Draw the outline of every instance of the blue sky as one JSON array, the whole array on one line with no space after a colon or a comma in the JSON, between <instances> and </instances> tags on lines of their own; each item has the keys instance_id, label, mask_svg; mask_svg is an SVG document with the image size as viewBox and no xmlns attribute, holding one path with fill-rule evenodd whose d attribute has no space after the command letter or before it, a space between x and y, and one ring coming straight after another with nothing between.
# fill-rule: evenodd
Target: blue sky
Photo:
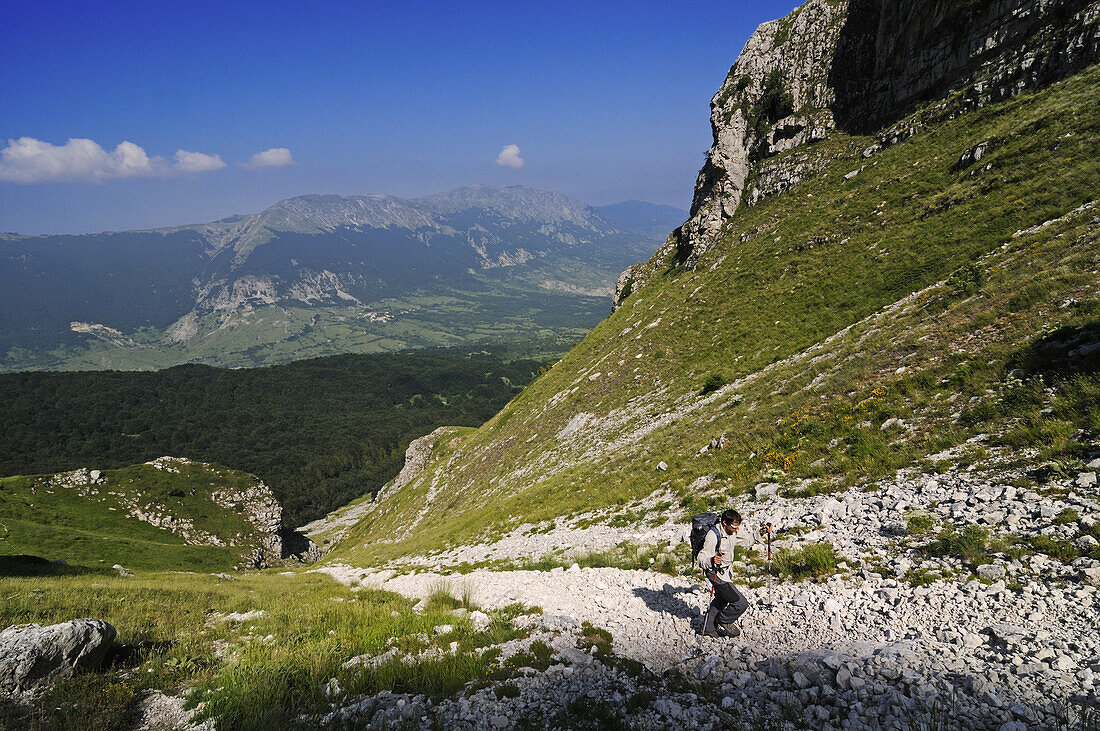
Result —
<instances>
[{"instance_id":1,"label":"blue sky","mask_svg":"<svg viewBox=\"0 0 1100 731\"><path fill-rule=\"evenodd\" d=\"M0 232L73 233L185 224L261 210L278 199L309 193L385 193L413 197L471 183L526 185L556 190L597 205L635 198L687 208L695 175L710 141L708 102L756 25L791 11L795 2L752 2L339 2L14 2L7 0L0 38Z\"/></svg>"}]
</instances>

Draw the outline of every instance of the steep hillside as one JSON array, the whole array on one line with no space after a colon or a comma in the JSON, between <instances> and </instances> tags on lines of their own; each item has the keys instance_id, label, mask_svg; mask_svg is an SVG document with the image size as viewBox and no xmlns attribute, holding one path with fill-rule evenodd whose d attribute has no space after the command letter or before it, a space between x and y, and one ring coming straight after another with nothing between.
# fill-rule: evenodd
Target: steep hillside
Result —
<instances>
[{"instance_id":1,"label":"steep hillside","mask_svg":"<svg viewBox=\"0 0 1100 731\"><path fill-rule=\"evenodd\" d=\"M990 433L990 444L1038 459L1079 457L1096 429L1097 213L1099 118L1092 112L1100 78L1097 66L1045 87L1053 73L1013 76L1001 92L989 92L1005 64L1042 54L1051 24L1080 31L1083 41L1061 56L1066 75L1096 53L1096 8L1030 9L1041 16L1013 36L1019 18L995 3L1006 44L932 80L905 99L951 91L870 135L823 122L816 133L776 140L792 109L833 103L837 68L831 49L851 31L843 3L814 2L757 31L713 102L716 146L700 178L693 218L647 263L632 268L622 277L618 310L483 428L441 438L424 473L376 505L336 552L343 557L370 561L412 551L603 507L621 507L657 492L686 512L721 503L761 482L777 481L791 491L812 494L879 477ZM744 205L728 159L728 135L749 130L744 179L755 192ZM886 43L903 25L883 2L878 42ZM920 33L933 34L949 18L939 17ZM989 29L975 18L969 29L980 36Z\"/></svg>"},{"instance_id":2,"label":"steep hillside","mask_svg":"<svg viewBox=\"0 0 1100 731\"><path fill-rule=\"evenodd\" d=\"M264 365L342 352L390 352L408 348L458 346L523 354L561 353L605 314L617 273L653 249L652 215L668 213L650 203L616 211L614 224L591 207L560 194L528 188L473 186L412 200L386 196L309 195L282 201L258 214L172 229L80 236L0 237L0 364L1 370L103 368L146 369L193 361L228 366Z\"/></svg>"},{"instance_id":3,"label":"steep hillside","mask_svg":"<svg viewBox=\"0 0 1100 731\"><path fill-rule=\"evenodd\" d=\"M268 488L253 476L214 465L193 462L180 458L163 457L141 465L106 471L82 469L62 474L0 478L0 551L5 573L34 567L12 557L31 556L65 563L51 565L56 572L113 572L111 567L118 563L128 570L161 570L222 571L235 567L261 567L280 562L284 555L283 541L279 534L282 510Z\"/></svg>"}]
</instances>

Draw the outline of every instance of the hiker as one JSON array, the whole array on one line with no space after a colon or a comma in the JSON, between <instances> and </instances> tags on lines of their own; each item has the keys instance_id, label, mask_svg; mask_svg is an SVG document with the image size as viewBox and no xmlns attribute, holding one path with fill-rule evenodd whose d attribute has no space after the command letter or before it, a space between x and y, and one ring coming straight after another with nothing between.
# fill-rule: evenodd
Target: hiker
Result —
<instances>
[{"instance_id":1,"label":"hiker","mask_svg":"<svg viewBox=\"0 0 1100 731\"><path fill-rule=\"evenodd\" d=\"M713 597L706 614L702 630L704 636L734 638L741 633L736 621L748 609L748 601L733 583L732 562L736 545L747 548L764 540L764 536L772 532L770 524L758 531L742 524L742 518L736 510L728 509L721 514L720 521L707 532L701 549L695 557L697 565L703 570L713 587Z\"/></svg>"}]
</instances>

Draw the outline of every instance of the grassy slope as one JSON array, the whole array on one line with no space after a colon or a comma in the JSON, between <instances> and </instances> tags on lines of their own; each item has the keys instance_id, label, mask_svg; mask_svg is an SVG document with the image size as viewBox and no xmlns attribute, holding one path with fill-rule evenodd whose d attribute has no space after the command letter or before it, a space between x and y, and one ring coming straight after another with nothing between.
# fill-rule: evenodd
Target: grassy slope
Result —
<instances>
[{"instance_id":1,"label":"grassy slope","mask_svg":"<svg viewBox=\"0 0 1100 731\"><path fill-rule=\"evenodd\" d=\"M239 547L188 545L181 536L128 516L120 495L133 495L141 506L160 505L168 515L192 519L195 527L237 546L247 543L254 529L241 515L215 504L209 497L213 489L248 486L256 482L253 476L212 465L181 465L179 474L140 465L105 472L106 484L77 487L50 486L47 476L0 478L0 524L6 529L0 537L0 554L8 556L24 554L63 560L76 570L99 572L119 563L132 570L179 570L222 571L240 561L245 550Z\"/></svg>"},{"instance_id":2,"label":"grassy slope","mask_svg":"<svg viewBox=\"0 0 1100 731\"><path fill-rule=\"evenodd\" d=\"M471 679L502 672L493 665L499 653L477 653L475 649L526 634L512 628L510 618L522 611L516 607L492 612L489 628L474 633L469 620L446 613L458 603L443 596L417 614L408 600L386 592L353 590L317 573L285 576L270 572L251 572L229 582L207 575L160 571L127 579L114 576L78 576L31 578L0 577L0 626L31 622L49 624L79 617L98 617L117 627L119 648L108 671L83 674L58 683L26 707L0 698L0 727L34 730L68 728L129 729L133 724L133 707L149 688L176 694L182 685L197 691L208 715L218 718L218 728L313 728L316 722L297 720L301 713L325 713L331 708L321 686L334 677L351 693L372 693L389 690L449 695ZM391 642L408 653L459 643L459 653L408 665L398 658L369 673L343 667L349 656L381 654ZM246 622L217 621L229 613L263 612ZM446 623L453 628L448 634L433 634L433 628Z\"/></svg>"},{"instance_id":3,"label":"grassy slope","mask_svg":"<svg viewBox=\"0 0 1100 731\"><path fill-rule=\"evenodd\" d=\"M1100 120L1092 111L1100 76L1096 67L1063 83L939 124L866 160L860 154L873 140L836 133L816 149L830 160L823 174L752 208L742 207L694 272L654 259L652 280L484 427L441 443L428 473L358 526L336 555L343 559L370 561L493 532L505 526L608 506L624 505L663 486L679 491L698 477L711 474L728 493L765 478L818 480L801 487L825 490L828 483L876 476L994 427L1020 431L1020 423L964 414L957 404L997 398L1011 364L1024 361L1046 331L1064 325L1089 334L1098 317L1095 211L1072 217L1032 235L1013 238L1014 232L1067 214L1098 193ZM1077 368L1054 394L1028 400L1031 436L1016 434L1016 444L1043 443L1049 453L1074 449L1068 439L1077 425L1100 426L1088 395L1095 392L1095 373ZM431 479L445 479L419 529L396 541L424 505ZM901 434L858 425L893 415L921 422ZM595 416L581 439L561 440L556 435L580 412ZM955 169L962 152L987 139L993 141L980 165ZM738 384L703 399L698 391L711 372ZM699 455L699 449L720 432L732 442L723 452ZM839 332L821 348L792 359ZM659 459L670 464L667 472L654 470ZM843 174L863 168L851 181Z\"/></svg>"}]
</instances>

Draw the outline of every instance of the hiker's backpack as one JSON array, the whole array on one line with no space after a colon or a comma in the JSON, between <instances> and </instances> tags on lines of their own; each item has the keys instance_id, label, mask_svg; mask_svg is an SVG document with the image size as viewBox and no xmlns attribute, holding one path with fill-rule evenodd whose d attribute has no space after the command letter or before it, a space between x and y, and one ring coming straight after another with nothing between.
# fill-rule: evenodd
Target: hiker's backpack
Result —
<instances>
[{"instance_id":1,"label":"hiker's backpack","mask_svg":"<svg viewBox=\"0 0 1100 731\"><path fill-rule=\"evenodd\" d=\"M691 565L695 564L696 558L703 547L706 536L709 531L714 531L719 541L719 546L721 541L721 536L718 530L718 525L721 520L720 514L708 512L697 515L692 518L691 525L690 542L692 554L691 557Z\"/></svg>"}]
</instances>

